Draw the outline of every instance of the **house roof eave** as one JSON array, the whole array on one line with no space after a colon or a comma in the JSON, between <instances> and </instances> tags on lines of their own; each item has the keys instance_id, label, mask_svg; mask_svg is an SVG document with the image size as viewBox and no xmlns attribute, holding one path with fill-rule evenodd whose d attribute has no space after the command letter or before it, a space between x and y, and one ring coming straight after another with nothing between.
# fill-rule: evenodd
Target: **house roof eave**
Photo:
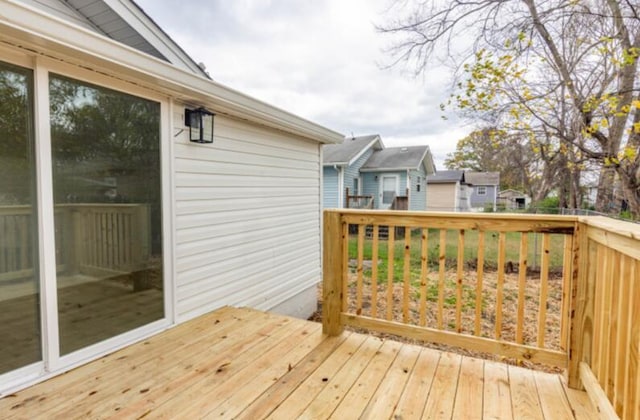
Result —
<instances>
[{"instance_id":1,"label":"house roof eave","mask_svg":"<svg viewBox=\"0 0 640 420\"><path fill-rule=\"evenodd\" d=\"M211 108L216 113L246 120L325 144L341 143L344 138L342 134L292 114L223 85L122 44L89 30L14 0L5 0L0 18L0 43L59 61L86 68L144 87L193 105Z\"/></svg>"}]
</instances>

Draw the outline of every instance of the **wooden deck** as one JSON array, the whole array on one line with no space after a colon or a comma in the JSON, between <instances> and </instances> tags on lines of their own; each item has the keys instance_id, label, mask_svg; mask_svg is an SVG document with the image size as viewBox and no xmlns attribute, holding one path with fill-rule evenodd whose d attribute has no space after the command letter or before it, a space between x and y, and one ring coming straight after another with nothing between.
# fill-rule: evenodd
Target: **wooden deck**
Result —
<instances>
[{"instance_id":1,"label":"wooden deck","mask_svg":"<svg viewBox=\"0 0 640 420\"><path fill-rule=\"evenodd\" d=\"M534 418L547 419L596 418L586 393L568 389L560 376L538 372L512 366L348 332L336 337L322 336L320 324L247 309L223 308L57 377L0 400L0 417L25 419L120 418L271 418L275 419L436 418L502 418L509 419Z\"/></svg>"}]
</instances>

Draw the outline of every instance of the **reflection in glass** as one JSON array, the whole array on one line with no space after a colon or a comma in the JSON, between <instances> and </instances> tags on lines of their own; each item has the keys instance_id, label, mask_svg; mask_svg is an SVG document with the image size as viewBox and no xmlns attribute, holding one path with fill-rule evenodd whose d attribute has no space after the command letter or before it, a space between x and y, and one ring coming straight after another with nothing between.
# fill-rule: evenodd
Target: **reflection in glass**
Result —
<instances>
[{"instance_id":1,"label":"reflection in glass","mask_svg":"<svg viewBox=\"0 0 640 420\"><path fill-rule=\"evenodd\" d=\"M41 360L37 247L36 233L37 229L36 217L34 152L33 143L32 72L0 62L0 374Z\"/></svg>"},{"instance_id":2,"label":"reflection in glass","mask_svg":"<svg viewBox=\"0 0 640 420\"><path fill-rule=\"evenodd\" d=\"M50 75L50 101L56 236L56 248L60 350L63 355L138 327L163 317L161 210L160 148L160 107L158 103L59 76Z\"/></svg>"}]
</instances>

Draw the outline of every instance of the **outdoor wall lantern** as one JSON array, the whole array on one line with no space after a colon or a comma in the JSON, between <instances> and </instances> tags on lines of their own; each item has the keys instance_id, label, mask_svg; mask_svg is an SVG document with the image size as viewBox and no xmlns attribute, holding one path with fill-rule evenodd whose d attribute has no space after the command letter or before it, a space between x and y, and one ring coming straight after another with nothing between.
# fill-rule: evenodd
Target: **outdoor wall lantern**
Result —
<instances>
[{"instance_id":1,"label":"outdoor wall lantern","mask_svg":"<svg viewBox=\"0 0 640 420\"><path fill-rule=\"evenodd\" d=\"M208 111L205 108L201 107L193 110L185 109L185 125L189 127L189 138L191 142L200 143L213 143L214 125L214 118L215 114Z\"/></svg>"}]
</instances>

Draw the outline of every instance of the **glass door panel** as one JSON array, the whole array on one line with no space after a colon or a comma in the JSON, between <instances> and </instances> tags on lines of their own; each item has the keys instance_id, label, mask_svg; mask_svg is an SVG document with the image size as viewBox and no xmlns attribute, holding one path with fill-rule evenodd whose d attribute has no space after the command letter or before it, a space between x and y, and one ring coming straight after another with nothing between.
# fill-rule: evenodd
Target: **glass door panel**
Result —
<instances>
[{"instance_id":1,"label":"glass door panel","mask_svg":"<svg viewBox=\"0 0 640 420\"><path fill-rule=\"evenodd\" d=\"M56 75L50 75L50 98L53 176L54 212L56 235L56 250L60 354L66 354L141 326L164 317L164 305L162 268L160 134L160 104L155 102Z\"/></svg>"},{"instance_id":2,"label":"glass door panel","mask_svg":"<svg viewBox=\"0 0 640 420\"><path fill-rule=\"evenodd\" d=\"M397 186L397 177L393 176L382 176L382 204L386 206L390 206L395 198L397 194L396 188Z\"/></svg>"},{"instance_id":3,"label":"glass door panel","mask_svg":"<svg viewBox=\"0 0 640 420\"><path fill-rule=\"evenodd\" d=\"M0 374L19 368L38 361L42 360L40 329L38 255L35 186L35 174L33 128L33 78L32 71L0 62Z\"/></svg>"}]
</instances>

